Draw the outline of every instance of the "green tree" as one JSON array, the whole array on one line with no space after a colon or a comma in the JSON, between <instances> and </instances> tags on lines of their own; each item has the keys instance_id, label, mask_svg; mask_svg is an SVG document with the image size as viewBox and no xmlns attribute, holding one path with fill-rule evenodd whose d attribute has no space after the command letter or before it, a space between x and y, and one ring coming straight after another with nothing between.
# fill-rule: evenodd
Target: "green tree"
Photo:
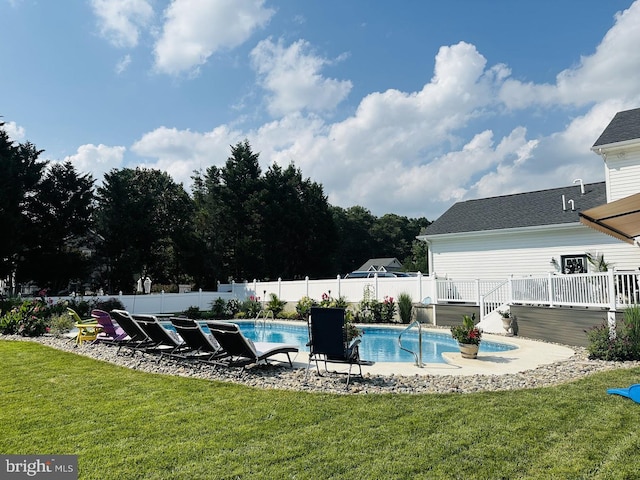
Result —
<instances>
[{"instance_id":1,"label":"green tree","mask_svg":"<svg viewBox=\"0 0 640 480\"><path fill-rule=\"evenodd\" d=\"M260 278L263 271L264 260L262 244L262 233L265 189L258 160L260 156L252 152L250 143L246 140L231 147L231 155L221 169L215 166L209 167L204 175L196 174L194 178L194 197L197 210L196 229L201 242L206 248L205 254L211 257L207 265L208 283L216 278L222 281Z\"/></svg>"},{"instance_id":2,"label":"green tree","mask_svg":"<svg viewBox=\"0 0 640 480\"><path fill-rule=\"evenodd\" d=\"M18 282L25 279L21 272L21 268L25 261L38 244L37 226L33 219L34 212L40 185L46 163L37 160L42 152L29 142L22 144L14 144L2 127L5 123L0 123L0 224L4 230L0 244L0 277L12 279L15 273Z\"/></svg>"},{"instance_id":3,"label":"green tree","mask_svg":"<svg viewBox=\"0 0 640 480\"><path fill-rule=\"evenodd\" d=\"M150 276L153 282L164 284L179 283L183 270L180 253L185 242L184 233L192 230L193 203L181 184L176 184L166 172L146 168L126 169L112 170L105 175L103 185L97 189L96 230L101 237L100 252L107 266L106 282L108 290L132 291L136 278L141 275Z\"/></svg>"},{"instance_id":4,"label":"green tree","mask_svg":"<svg viewBox=\"0 0 640 480\"><path fill-rule=\"evenodd\" d=\"M335 246L335 230L328 203L321 185L303 177L300 170L291 165L284 169L277 165L272 165L265 175L266 192L263 216L263 243L265 270L265 276L269 278L299 278L307 275L311 277L320 277L333 274L329 260Z\"/></svg>"},{"instance_id":5,"label":"green tree","mask_svg":"<svg viewBox=\"0 0 640 480\"><path fill-rule=\"evenodd\" d=\"M334 267L337 272L344 275L356 269L370 258L374 258L376 254L376 245L371 235L371 231L376 221L376 217L372 215L370 211L360 206L356 206L345 209L333 206L331 211L336 230L337 242L334 258Z\"/></svg>"},{"instance_id":6,"label":"green tree","mask_svg":"<svg viewBox=\"0 0 640 480\"><path fill-rule=\"evenodd\" d=\"M37 201L33 208L32 219L35 224L33 239L36 244L24 264L23 275L33 280L41 287L46 287L55 293L66 288L71 280L81 283L87 279L90 260L82 251L83 247L88 250L93 246L93 236L90 232L92 221L94 179L89 174L79 175L71 163L67 162L62 164L56 163L50 165L43 180L39 186Z\"/></svg>"}]
</instances>

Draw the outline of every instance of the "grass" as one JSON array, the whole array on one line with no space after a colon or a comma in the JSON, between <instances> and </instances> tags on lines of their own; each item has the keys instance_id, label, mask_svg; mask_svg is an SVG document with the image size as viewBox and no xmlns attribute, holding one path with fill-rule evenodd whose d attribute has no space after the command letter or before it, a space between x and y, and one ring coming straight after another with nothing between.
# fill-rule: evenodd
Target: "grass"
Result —
<instances>
[{"instance_id":1,"label":"grass","mask_svg":"<svg viewBox=\"0 0 640 480\"><path fill-rule=\"evenodd\" d=\"M78 454L80 479L276 479L286 478L309 479L454 478L481 479L555 478L632 479L640 470L640 406L627 399L606 395L606 388L637 383L640 368L600 373L563 386L510 392L435 395L332 395L256 389L239 385L143 373L53 349L35 343L0 341L1 376L0 451L4 454Z\"/></svg>"}]
</instances>

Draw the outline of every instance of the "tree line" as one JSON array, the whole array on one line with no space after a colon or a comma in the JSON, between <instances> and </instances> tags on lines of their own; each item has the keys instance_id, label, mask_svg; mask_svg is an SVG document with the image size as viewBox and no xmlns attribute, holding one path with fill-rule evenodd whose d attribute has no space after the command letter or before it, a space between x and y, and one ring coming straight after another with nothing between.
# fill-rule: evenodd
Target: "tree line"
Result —
<instances>
[{"instance_id":1,"label":"tree line","mask_svg":"<svg viewBox=\"0 0 640 480\"><path fill-rule=\"evenodd\" d=\"M350 272L372 257L396 257L404 263L406 269L426 271L426 246L414 238L429 223L426 218L412 219L392 214L376 217L363 207L340 208L329 204L322 185L307 178L292 163L285 168L272 164L264 174L259 165L259 156L246 140L231 147L231 154L223 167L212 166L194 174L191 194L164 171L145 168L123 168L110 170L98 186L91 174L80 174L70 162L54 163L39 160L42 151L29 142L19 144L12 141L0 126L0 223L5 228L0 240L0 278L8 280L10 286L32 282L51 293L103 289L106 293L131 292L138 278L149 276L156 284L172 286L184 283L211 290L220 282L262 279L326 278Z\"/></svg>"}]
</instances>

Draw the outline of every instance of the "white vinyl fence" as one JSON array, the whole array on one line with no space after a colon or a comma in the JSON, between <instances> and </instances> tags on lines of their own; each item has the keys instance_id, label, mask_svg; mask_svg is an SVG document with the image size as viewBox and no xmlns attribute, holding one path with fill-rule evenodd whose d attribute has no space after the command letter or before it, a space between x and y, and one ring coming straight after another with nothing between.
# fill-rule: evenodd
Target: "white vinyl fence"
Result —
<instances>
[{"instance_id":1,"label":"white vinyl fence","mask_svg":"<svg viewBox=\"0 0 640 480\"><path fill-rule=\"evenodd\" d=\"M555 274L498 280L463 280L439 279L434 276L399 277L395 278L384 277L343 279L338 276L334 279L262 282L258 281L226 284L221 284L216 292L163 293L146 295L124 295L93 297L84 297L84 300L118 298L131 313L172 313L181 312L193 306L208 311L217 298L245 300L252 297L260 301L268 301L272 293L285 302L295 303L306 296L320 301L325 294L335 298L343 297L352 304L362 301L365 291L369 291L372 298L382 301L386 296L396 299L400 293L408 293L415 304L427 299L436 304L462 303L480 305L482 317L506 304L561 306L600 307L614 311L640 302L640 272L609 271L605 272L566 275ZM51 297L51 301L68 300L73 297ZM83 297L74 297L77 301Z\"/></svg>"}]
</instances>

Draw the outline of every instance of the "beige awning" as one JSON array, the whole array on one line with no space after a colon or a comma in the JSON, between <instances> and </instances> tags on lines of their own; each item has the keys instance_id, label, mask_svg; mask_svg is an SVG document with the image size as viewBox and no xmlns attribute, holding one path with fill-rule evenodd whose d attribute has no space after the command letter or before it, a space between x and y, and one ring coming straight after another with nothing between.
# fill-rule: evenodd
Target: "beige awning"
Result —
<instances>
[{"instance_id":1,"label":"beige awning","mask_svg":"<svg viewBox=\"0 0 640 480\"><path fill-rule=\"evenodd\" d=\"M640 236L640 193L639 193L600 206L589 209L579 213L580 221L584 224L601 232L605 233L633 245L636 237Z\"/></svg>"}]
</instances>

